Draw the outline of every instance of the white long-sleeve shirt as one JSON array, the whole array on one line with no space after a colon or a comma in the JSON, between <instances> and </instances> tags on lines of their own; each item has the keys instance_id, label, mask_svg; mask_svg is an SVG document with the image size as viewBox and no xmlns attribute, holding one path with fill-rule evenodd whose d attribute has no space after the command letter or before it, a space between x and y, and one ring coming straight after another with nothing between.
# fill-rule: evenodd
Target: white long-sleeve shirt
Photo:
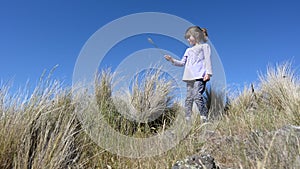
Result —
<instances>
[{"instance_id":1,"label":"white long-sleeve shirt","mask_svg":"<svg viewBox=\"0 0 300 169\"><path fill-rule=\"evenodd\" d=\"M212 70L211 59L211 53L210 46L206 43L202 44L198 44L192 47L186 49L182 59L177 61L175 58L173 64L176 66L185 66L183 77L182 81L187 81L191 80L202 79L205 75L206 74L212 75L213 74Z\"/></svg>"}]
</instances>

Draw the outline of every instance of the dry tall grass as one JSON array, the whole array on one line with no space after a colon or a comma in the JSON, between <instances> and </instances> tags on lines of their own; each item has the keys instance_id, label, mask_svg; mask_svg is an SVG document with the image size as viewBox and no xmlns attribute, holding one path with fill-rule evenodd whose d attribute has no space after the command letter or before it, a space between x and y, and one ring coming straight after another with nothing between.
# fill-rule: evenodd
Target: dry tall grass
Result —
<instances>
[{"instance_id":1,"label":"dry tall grass","mask_svg":"<svg viewBox=\"0 0 300 169\"><path fill-rule=\"evenodd\" d=\"M222 116L203 125L198 116L188 136L172 149L159 155L145 158L134 158L122 157L105 150L97 145L85 131L77 117L76 108L80 96L75 96L69 88L64 86L58 81L43 77L35 90L29 97L26 92L18 92L13 95L9 92L9 86L5 85L0 86L0 110L1 114L0 125L0 168L116 168L170 168L176 161L191 155L203 152L210 153L222 168L299 168L300 150L299 131L292 126L300 126L300 89L299 76L292 71L289 62L273 67L269 67L266 75L260 75L260 81L255 88L245 88L238 97L230 98L230 104ZM171 126L176 115L183 111L179 104L171 102L171 96L172 85L162 79L158 78L158 74L153 73L140 85L138 80L127 96L129 102L137 109L137 113L163 111L162 115L153 121L146 121L149 116L142 122L133 121L118 112L116 101L113 101L111 79L113 74L106 71L99 73L95 81L95 94L91 95L97 98L97 105L107 122L118 132L133 137L146 137L160 134L167 127ZM90 117L94 122L97 118Z\"/></svg>"},{"instance_id":2,"label":"dry tall grass","mask_svg":"<svg viewBox=\"0 0 300 169\"><path fill-rule=\"evenodd\" d=\"M75 166L78 158L76 140L76 136L80 131L80 127L75 115L74 116L72 101L70 95L71 93L61 87L59 82L55 80L51 82L48 77L46 80L41 80L30 97L24 96L23 93L19 93L12 97L10 97L7 90L1 90L1 111L0 132L1 136L0 145L0 162L1 168L66 168L69 166ZM1 89L6 88L6 86L1 86ZM20 100L21 98L25 100Z\"/></svg>"}]
</instances>

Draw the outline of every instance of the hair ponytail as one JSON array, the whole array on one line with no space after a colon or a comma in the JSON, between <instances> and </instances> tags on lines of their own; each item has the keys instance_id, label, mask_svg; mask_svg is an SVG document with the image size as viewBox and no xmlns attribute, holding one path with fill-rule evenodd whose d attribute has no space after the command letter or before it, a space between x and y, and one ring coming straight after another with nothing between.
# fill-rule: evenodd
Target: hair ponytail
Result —
<instances>
[{"instance_id":1,"label":"hair ponytail","mask_svg":"<svg viewBox=\"0 0 300 169\"><path fill-rule=\"evenodd\" d=\"M208 38L208 32L206 28L200 28L206 38Z\"/></svg>"}]
</instances>

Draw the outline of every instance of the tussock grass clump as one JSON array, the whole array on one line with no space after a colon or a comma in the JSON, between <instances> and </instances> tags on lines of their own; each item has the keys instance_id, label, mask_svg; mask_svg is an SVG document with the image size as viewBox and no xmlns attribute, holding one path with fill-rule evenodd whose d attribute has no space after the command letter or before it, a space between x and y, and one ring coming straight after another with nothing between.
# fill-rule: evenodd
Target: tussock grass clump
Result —
<instances>
[{"instance_id":1,"label":"tussock grass clump","mask_svg":"<svg viewBox=\"0 0 300 169\"><path fill-rule=\"evenodd\" d=\"M273 109L277 109L285 113L286 118L291 118L292 122L296 125L300 125L300 113L299 115L300 109L300 87L299 78L291 68L292 66L290 62L287 62L282 64L275 67L269 67L266 75L260 75L261 85L261 92L260 94L261 102L268 105L273 106Z\"/></svg>"},{"instance_id":2,"label":"tussock grass clump","mask_svg":"<svg viewBox=\"0 0 300 169\"><path fill-rule=\"evenodd\" d=\"M115 92L116 93L113 97L112 90L113 86L112 81L114 74L108 70L101 71L96 77L95 85L97 102L101 112L108 123L118 131L126 135L141 137L145 137L150 134L152 135L160 131L164 128L168 127L175 118L179 109L179 104L176 102L171 102L174 96L172 95L173 89L172 83L163 78L160 69L152 69L143 74L134 78L131 88L131 90L124 90Z\"/></svg>"}]
</instances>

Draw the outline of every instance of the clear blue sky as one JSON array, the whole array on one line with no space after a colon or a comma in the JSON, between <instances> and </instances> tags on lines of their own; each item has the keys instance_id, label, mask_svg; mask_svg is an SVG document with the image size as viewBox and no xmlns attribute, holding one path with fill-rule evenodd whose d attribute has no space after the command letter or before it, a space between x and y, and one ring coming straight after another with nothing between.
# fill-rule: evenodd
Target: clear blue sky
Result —
<instances>
[{"instance_id":1,"label":"clear blue sky","mask_svg":"<svg viewBox=\"0 0 300 169\"><path fill-rule=\"evenodd\" d=\"M197 25L208 28L211 40L218 52L225 70L228 86L244 85L258 80L258 72L265 72L267 65L289 60L293 60L293 64L299 73L300 57L299 41L300 37L300 0L268 0L251 0L247 1L237 0L220 0L194 1L188 0L184 1L142 0L108 0L104 1L96 0L70 0L64 1L58 0L46 1L30 0L26 1L2 0L0 4L0 78L3 82L13 80L15 86L24 85L28 78L33 86L45 68L49 71L54 65L59 65L53 76L63 81L67 84L71 83L74 66L81 49L90 36L103 26L116 19L130 14L142 12L160 12L172 14L187 20ZM168 44L161 42L157 42L163 48L168 48ZM179 55L183 52L177 48L171 51Z\"/></svg>"}]
</instances>

